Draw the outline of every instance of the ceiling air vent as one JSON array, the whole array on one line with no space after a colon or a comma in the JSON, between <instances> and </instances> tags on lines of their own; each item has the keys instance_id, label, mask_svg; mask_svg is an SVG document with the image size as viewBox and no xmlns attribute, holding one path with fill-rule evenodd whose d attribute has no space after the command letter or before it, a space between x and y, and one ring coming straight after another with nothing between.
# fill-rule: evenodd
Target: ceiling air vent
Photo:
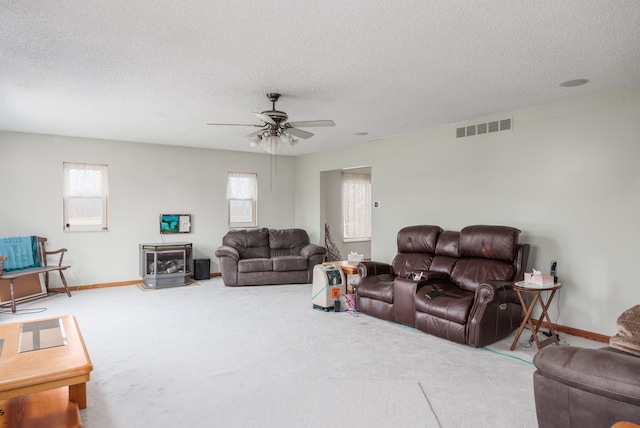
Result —
<instances>
[{"instance_id":1,"label":"ceiling air vent","mask_svg":"<svg viewBox=\"0 0 640 428\"><path fill-rule=\"evenodd\" d=\"M456 138L468 137L471 136L484 134L504 131L508 131L512 130L512 120L510 117L505 119L497 120L470 125L462 127L456 128Z\"/></svg>"}]
</instances>

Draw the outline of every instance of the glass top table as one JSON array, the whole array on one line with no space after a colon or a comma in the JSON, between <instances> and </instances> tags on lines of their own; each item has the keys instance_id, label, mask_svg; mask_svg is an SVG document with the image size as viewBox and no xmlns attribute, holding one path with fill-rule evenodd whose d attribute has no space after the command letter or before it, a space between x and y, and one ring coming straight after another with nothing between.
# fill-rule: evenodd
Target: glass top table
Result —
<instances>
[{"instance_id":1,"label":"glass top table","mask_svg":"<svg viewBox=\"0 0 640 428\"><path fill-rule=\"evenodd\" d=\"M61 318L54 318L45 320L21 323L20 328L18 347L18 353L26 352L54 347L67 345L67 338L63 323Z\"/></svg>"}]
</instances>

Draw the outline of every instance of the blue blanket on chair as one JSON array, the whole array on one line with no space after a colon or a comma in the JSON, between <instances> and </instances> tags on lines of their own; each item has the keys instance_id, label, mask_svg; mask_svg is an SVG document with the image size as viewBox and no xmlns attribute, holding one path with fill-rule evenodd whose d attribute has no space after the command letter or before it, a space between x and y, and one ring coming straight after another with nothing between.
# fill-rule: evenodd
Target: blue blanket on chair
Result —
<instances>
[{"instance_id":1,"label":"blue blanket on chair","mask_svg":"<svg viewBox=\"0 0 640 428\"><path fill-rule=\"evenodd\" d=\"M0 255L6 255L7 259L4 264L4 272L9 272L41 267L41 261L39 256L37 236L24 236L22 237L16 237L0 238Z\"/></svg>"}]
</instances>

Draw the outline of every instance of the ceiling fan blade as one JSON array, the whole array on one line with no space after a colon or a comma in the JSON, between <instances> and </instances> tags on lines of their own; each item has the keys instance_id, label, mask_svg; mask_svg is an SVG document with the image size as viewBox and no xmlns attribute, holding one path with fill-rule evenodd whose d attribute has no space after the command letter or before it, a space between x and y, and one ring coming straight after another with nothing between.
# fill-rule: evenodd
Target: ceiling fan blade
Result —
<instances>
[{"instance_id":1,"label":"ceiling fan blade","mask_svg":"<svg viewBox=\"0 0 640 428\"><path fill-rule=\"evenodd\" d=\"M335 126L335 122L331 120L314 120L312 121L307 121L289 122L288 124L292 127L324 127Z\"/></svg>"},{"instance_id":2,"label":"ceiling fan blade","mask_svg":"<svg viewBox=\"0 0 640 428\"><path fill-rule=\"evenodd\" d=\"M261 127L264 125L245 124L239 124L221 123L207 123L206 125L225 126L246 126L257 127Z\"/></svg>"},{"instance_id":3,"label":"ceiling fan blade","mask_svg":"<svg viewBox=\"0 0 640 428\"><path fill-rule=\"evenodd\" d=\"M273 125L277 125L277 123L269 116L265 114L256 112L255 115L259 118L265 123L271 124Z\"/></svg>"},{"instance_id":4,"label":"ceiling fan blade","mask_svg":"<svg viewBox=\"0 0 640 428\"><path fill-rule=\"evenodd\" d=\"M291 127L288 127L282 131L286 133L300 138L306 139L312 137L314 134L303 130Z\"/></svg>"}]
</instances>

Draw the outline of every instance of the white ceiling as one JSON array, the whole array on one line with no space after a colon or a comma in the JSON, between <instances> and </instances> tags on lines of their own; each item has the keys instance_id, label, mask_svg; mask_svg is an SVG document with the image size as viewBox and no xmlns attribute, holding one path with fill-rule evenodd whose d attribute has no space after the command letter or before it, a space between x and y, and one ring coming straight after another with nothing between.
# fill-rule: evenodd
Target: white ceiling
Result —
<instances>
[{"instance_id":1,"label":"white ceiling","mask_svg":"<svg viewBox=\"0 0 640 428\"><path fill-rule=\"evenodd\" d=\"M244 136L256 128L206 126L205 122L260 123L252 112L271 109L266 92L283 93L277 107L287 112L291 121L333 119L335 128L306 128L317 135L291 149L290 155L313 153L444 125L504 114L525 108L640 87L640 2L636 0L540 0L534 1L390 0L238 0L230 1L194 0L183 2L171 0L29 1L0 0L0 130L15 131L246 151L254 151ZM590 79L588 85L572 88L558 87L560 82L578 78Z\"/></svg>"}]
</instances>

